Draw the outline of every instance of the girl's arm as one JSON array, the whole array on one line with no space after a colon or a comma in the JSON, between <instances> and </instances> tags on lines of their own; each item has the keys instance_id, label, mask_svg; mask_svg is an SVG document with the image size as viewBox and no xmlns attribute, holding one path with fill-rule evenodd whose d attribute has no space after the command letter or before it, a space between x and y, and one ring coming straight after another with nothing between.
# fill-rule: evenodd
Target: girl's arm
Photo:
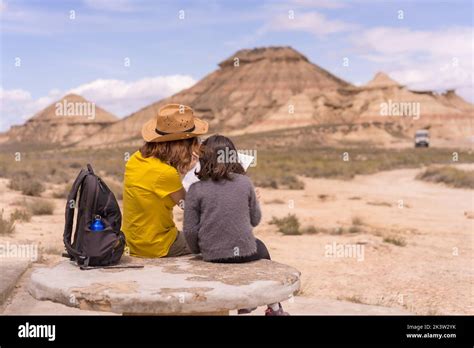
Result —
<instances>
[{"instance_id":1,"label":"girl's arm","mask_svg":"<svg viewBox=\"0 0 474 348\"><path fill-rule=\"evenodd\" d=\"M200 250L198 242L198 237L200 226L200 207L199 200L196 193L196 185L192 185L186 195L185 207L184 211L183 232L187 242L189 249L195 254L199 254Z\"/></svg>"},{"instance_id":2,"label":"girl's arm","mask_svg":"<svg viewBox=\"0 0 474 348\"><path fill-rule=\"evenodd\" d=\"M256 227L260 222L262 217L260 208L256 194L253 185L251 185L250 190L249 206L250 214L250 222L253 227Z\"/></svg>"}]
</instances>

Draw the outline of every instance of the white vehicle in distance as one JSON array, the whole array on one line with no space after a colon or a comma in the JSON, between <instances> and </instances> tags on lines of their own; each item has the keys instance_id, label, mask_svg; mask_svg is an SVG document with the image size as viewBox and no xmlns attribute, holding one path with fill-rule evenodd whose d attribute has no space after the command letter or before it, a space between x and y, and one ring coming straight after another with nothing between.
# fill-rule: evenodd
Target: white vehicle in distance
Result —
<instances>
[{"instance_id":1,"label":"white vehicle in distance","mask_svg":"<svg viewBox=\"0 0 474 348\"><path fill-rule=\"evenodd\" d=\"M426 129L420 129L422 130L417 130L415 134L415 147L429 147L429 141L430 143L429 135L429 131Z\"/></svg>"}]
</instances>

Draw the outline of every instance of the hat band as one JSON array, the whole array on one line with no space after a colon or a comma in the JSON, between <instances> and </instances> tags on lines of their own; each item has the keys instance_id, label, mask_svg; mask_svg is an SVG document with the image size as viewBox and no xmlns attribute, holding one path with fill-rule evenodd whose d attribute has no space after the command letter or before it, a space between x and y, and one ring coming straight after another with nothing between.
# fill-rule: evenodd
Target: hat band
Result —
<instances>
[{"instance_id":1,"label":"hat band","mask_svg":"<svg viewBox=\"0 0 474 348\"><path fill-rule=\"evenodd\" d=\"M160 135L176 134L183 133L187 133L191 132L195 130L195 125L192 126L192 127L188 129L181 132L175 132L173 133L160 131L158 128L155 128L155 132Z\"/></svg>"}]
</instances>

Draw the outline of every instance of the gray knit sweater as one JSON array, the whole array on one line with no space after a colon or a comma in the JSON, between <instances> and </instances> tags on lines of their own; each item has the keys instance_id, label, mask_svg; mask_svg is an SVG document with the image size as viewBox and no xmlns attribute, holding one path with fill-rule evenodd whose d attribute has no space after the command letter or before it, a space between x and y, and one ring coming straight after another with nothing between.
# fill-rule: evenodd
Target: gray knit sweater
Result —
<instances>
[{"instance_id":1,"label":"gray knit sweater","mask_svg":"<svg viewBox=\"0 0 474 348\"><path fill-rule=\"evenodd\" d=\"M196 254L201 253L205 261L232 258L236 256L247 256L256 253L256 241L251 228L257 226L261 219L261 213L259 205L256 199L255 191L251 181L247 176L233 173L233 179L216 181L208 180L193 183L186 195L184 215L183 231L190 250Z\"/></svg>"}]
</instances>

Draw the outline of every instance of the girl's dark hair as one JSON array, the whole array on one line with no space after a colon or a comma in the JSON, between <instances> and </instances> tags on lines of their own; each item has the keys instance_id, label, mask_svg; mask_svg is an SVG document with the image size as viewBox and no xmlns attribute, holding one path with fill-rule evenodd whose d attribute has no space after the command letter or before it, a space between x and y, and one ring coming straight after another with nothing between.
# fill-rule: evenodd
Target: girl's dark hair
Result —
<instances>
[{"instance_id":1,"label":"girl's dark hair","mask_svg":"<svg viewBox=\"0 0 474 348\"><path fill-rule=\"evenodd\" d=\"M215 181L223 179L231 180L232 178L231 173L240 174L245 174L245 170L239 162L236 147L230 139L221 135L213 135L205 140L202 144L201 149L200 165L201 167L200 171L196 173L197 177L201 180L211 179Z\"/></svg>"}]
</instances>

